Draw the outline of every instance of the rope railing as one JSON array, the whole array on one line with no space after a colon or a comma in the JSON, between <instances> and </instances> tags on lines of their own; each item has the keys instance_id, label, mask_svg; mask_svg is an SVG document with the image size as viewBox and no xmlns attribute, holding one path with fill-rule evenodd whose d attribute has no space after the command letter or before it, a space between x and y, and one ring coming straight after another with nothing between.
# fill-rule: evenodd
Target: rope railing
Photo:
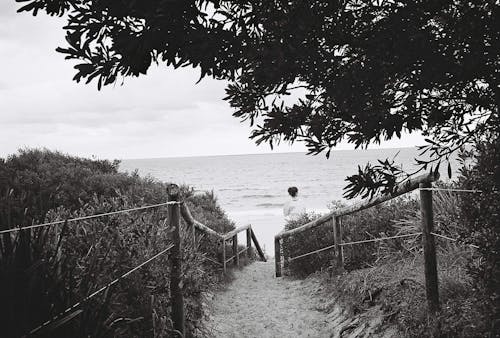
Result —
<instances>
[{"instance_id":1,"label":"rope railing","mask_svg":"<svg viewBox=\"0 0 500 338\"><path fill-rule=\"evenodd\" d=\"M222 263L219 262L215 260L208 257L204 257L204 259L217 265L222 266Z\"/></svg>"},{"instance_id":2,"label":"rope railing","mask_svg":"<svg viewBox=\"0 0 500 338\"><path fill-rule=\"evenodd\" d=\"M433 232L431 232L429 233L437 237L449 240L455 242L456 242L459 240L440 234ZM472 244L465 244L468 246L478 249L480 248L479 246Z\"/></svg>"},{"instance_id":3,"label":"rope railing","mask_svg":"<svg viewBox=\"0 0 500 338\"><path fill-rule=\"evenodd\" d=\"M338 246L346 246L366 243L383 241L385 240L401 238L419 236L423 233L419 232L419 233L406 234L402 235L398 235L387 237L370 239L350 242L339 243ZM297 259L305 257L335 248L335 244L316 250L293 257L288 259L289 262L293 261ZM429 233L435 236L455 242L459 240L444 235L433 232ZM479 246L472 244L466 244L469 246L475 248L479 248Z\"/></svg>"},{"instance_id":4,"label":"rope railing","mask_svg":"<svg viewBox=\"0 0 500 338\"><path fill-rule=\"evenodd\" d=\"M285 239L315 228L328 222L332 222L334 244L329 246L292 257L287 257L288 252L283 252L285 266L292 261L331 249L335 249L335 256L332 264L339 268L344 268L344 258L343 247L347 246L413 236L421 236L423 249L426 292L428 307L432 314L440 309L438 285L438 278L435 237L457 242L458 240L435 232L434 228L432 192L470 193L479 194L484 192L482 190L461 188L449 188L433 187L431 183L440 178L438 173L432 172L428 174L418 176L397 185L391 194L381 194L353 205L335 210L318 218L291 230L282 231L275 236L275 277L282 277L282 243ZM342 224L343 217L372 207L409 192L419 189L421 221L421 233L416 233L342 243ZM477 245L469 244L469 246L478 249Z\"/></svg>"},{"instance_id":5,"label":"rope railing","mask_svg":"<svg viewBox=\"0 0 500 338\"><path fill-rule=\"evenodd\" d=\"M60 319L67 314L72 311L84 304L99 294L108 289L112 286L149 263L167 252L174 247L173 243L166 248L135 267L129 270L109 283L95 291L87 296L81 301L76 303L52 318L30 331L28 335L33 335L56 321Z\"/></svg>"},{"instance_id":6,"label":"rope railing","mask_svg":"<svg viewBox=\"0 0 500 338\"><path fill-rule=\"evenodd\" d=\"M239 257L245 250L249 258L252 251L251 242L253 242L261 259L267 261L265 256L250 225L243 226L224 234L219 233L194 219L184 201L179 201L179 189L177 185L171 183L168 187L168 202L161 203L90 215L26 226L19 226L8 229L0 230L0 235L32 229L64 224L64 227L69 223L142 210L168 206L168 216L164 223L168 221L172 231L172 243L166 248L113 280L109 283L88 295L78 302L31 330L27 335L32 335L44 330L61 325L61 321L66 322L78 316L83 310L78 308L131 274L171 250L169 258L171 265L170 275L171 317L174 331L184 334L185 330L184 305L182 290L182 257L181 225L180 221L181 215L191 231L193 240L196 245L196 230L215 237L218 241L222 242L223 256L220 262L205 256L204 259L218 265L222 266L225 274L227 261L233 260L238 267ZM238 232L246 231L247 239L246 247L238 251L237 238ZM225 257L226 241L233 239L233 256L226 260Z\"/></svg>"},{"instance_id":7,"label":"rope railing","mask_svg":"<svg viewBox=\"0 0 500 338\"><path fill-rule=\"evenodd\" d=\"M480 193L484 192L480 190L467 189L463 189L447 188L443 188L432 187L428 188L421 188L418 190L429 191L443 191L454 192L473 193Z\"/></svg>"},{"instance_id":8,"label":"rope railing","mask_svg":"<svg viewBox=\"0 0 500 338\"><path fill-rule=\"evenodd\" d=\"M0 234L15 232L43 227L51 226L56 225L67 223L80 221L102 217L107 216L136 211L148 209L155 208L168 205L178 204L181 202L173 201L166 202L157 204L138 207L121 210L91 215L73 218L65 220L49 222L27 226L19 226L9 229L4 230L0 230Z\"/></svg>"},{"instance_id":9,"label":"rope railing","mask_svg":"<svg viewBox=\"0 0 500 338\"><path fill-rule=\"evenodd\" d=\"M301 258L317 253L331 249L335 248L337 245L340 246L344 246L360 244L374 242L382 241L392 239L410 237L420 236L422 234L420 233L414 233L410 234L398 235L387 237L370 239L366 240L357 241L341 243L332 245L316 250L290 258L289 257L288 261L292 261Z\"/></svg>"}]
</instances>

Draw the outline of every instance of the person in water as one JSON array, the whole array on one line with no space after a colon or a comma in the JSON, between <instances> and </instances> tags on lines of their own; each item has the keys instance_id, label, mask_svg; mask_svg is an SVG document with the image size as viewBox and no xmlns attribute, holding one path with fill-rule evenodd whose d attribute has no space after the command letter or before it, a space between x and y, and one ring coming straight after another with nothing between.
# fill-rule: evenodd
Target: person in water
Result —
<instances>
[{"instance_id":1,"label":"person in water","mask_svg":"<svg viewBox=\"0 0 500 338\"><path fill-rule=\"evenodd\" d=\"M298 197L298 191L297 187L288 187L288 191L290 198L284 205L283 212L286 221L296 218L302 214L306 212L306 210L300 199Z\"/></svg>"}]
</instances>

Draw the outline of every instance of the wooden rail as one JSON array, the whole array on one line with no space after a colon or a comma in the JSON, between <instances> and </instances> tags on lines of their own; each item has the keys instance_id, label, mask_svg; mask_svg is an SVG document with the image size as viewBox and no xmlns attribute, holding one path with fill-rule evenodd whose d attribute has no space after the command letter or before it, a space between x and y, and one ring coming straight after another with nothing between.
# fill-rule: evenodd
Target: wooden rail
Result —
<instances>
[{"instance_id":1,"label":"wooden rail","mask_svg":"<svg viewBox=\"0 0 500 338\"><path fill-rule=\"evenodd\" d=\"M218 237L222 236L217 232L194 219L191 214L189 209L184 202L181 205L181 214L183 218L189 226L193 229L198 229L203 232L212 236Z\"/></svg>"},{"instance_id":2,"label":"wooden rail","mask_svg":"<svg viewBox=\"0 0 500 338\"><path fill-rule=\"evenodd\" d=\"M420 205L422 216L422 226L426 288L426 292L429 310L433 313L439 309L438 281L437 272L436 254L434 240L432 235L433 227L432 191L427 189L432 187L432 183L439 178L439 173L432 173L421 175L396 186L395 190L392 194L380 195L367 201L363 201L354 205L338 209L303 225L297 228L286 231L282 231L275 236L275 267L276 277L281 277L282 273L281 264L281 243L284 239L309 230L319 226L331 220L333 224L332 228L334 240L334 244L328 248L320 249L323 250L335 248L335 260L332 264L342 269L344 262L343 254L342 231L342 217L374 206L420 188Z\"/></svg>"},{"instance_id":3,"label":"wooden rail","mask_svg":"<svg viewBox=\"0 0 500 338\"><path fill-rule=\"evenodd\" d=\"M247 257L251 257L252 249L251 243L253 242L259 256L262 261L266 261L265 256L253 231L251 225L247 225L241 226L225 234L221 234L217 232L193 218L188 207L185 203L182 203L180 209L182 217L192 229L196 229L204 233L214 237L221 242L222 248L222 256L221 263L224 273L227 271L227 263L232 260L233 260L234 265L239 266L239 261L240 255L244 252L246 252ZM245 249L238 251L238 242L237 235L245 230L246 234L246 245ZM232 256L227 260L226 243L228 241L232 241Z\"/></svg>"},{"instance_id":4,"label":"wooden rail","mask_svg":"<svg viewBox=\"0 0 500 338\"><path fill-rule=\"evenodd\" d=\"M187 205L181 201L179 186L170 183L167 188L168 201L163 203L95 214L65 220L33 225L29 227L8 229L0 231L0 235L4 234L10 236L10 232L14 232L36 228L46 227L58 224L63 224L63 229L68 223L123 213L167 206L169 233L172 243L165 249L136 266L99 289L91 293L82 300L77 302L55 316L29 331L25 336L32 336L52 329L61 323L61 320L68 321L82 313L80 307L94 297L107 290L115 284L148 263L169 252L168 262L170 266L170 272L171 320L174 332L179 336L185 337L185 322L182 271L182 249L183 245L181 231L181 216L185 221L193 240L196 245L196 230L200 231L216 238L216 241L222 244L222 259L220 263L205 256L206 260L222 265L224 273L226 272L226 263L233 259L235 265L239 267L239 258L245 251L249 259L252 255L252 240L261 259L266 262L265 256L250 225L246 225L235 229L225 234L221 234L206 226L193 218ZM238 233L246 231L246 247L238 251ZM226 245L227 240L232 240L232 246L233 256L227 261L226 256ZM154 318L153 320L153 333L154 331Z\"/></svg>"},{"instance_id":5,"label":"wooden rail","mask_svg":"<svg viewBox=\"0 0 500 338\"><path fill-rule=\"evenodd\" d=\"M186 203L182 202L177 204L168 205L168 214L169 224L172 229L172 235L173 247L171 253L171 274L170 287L172 306L172 312L171 317L174 329L184 337L185 331L185 327L184 304L182 288L182 262L181 255L182 249L180 217L184 219L192 235L193 240L196 245L196 230L200 231L213 237L222 244L222 257L221 262L213 261L218 264L222 265L224 274L227 270L227 263L232 260L235 266L240 266L239 256L245 252L249 259L252 253L252 248L251 243L253 242L261 260L266 261L265 256L250 225L244 225L224 234L219 233L198 221L194 219ZM168 195L169 201L179 201L179 189L177 185L172 184L168 186ZM246 231L246 247L238 251L238 233ZM232 240L232 255L228 260L226 257L226 242Z\"/></svg>"},{"instance_id":6,"label":"wooden rail","mask_svg":"<svg viewBox=\"0 0 500 338\"><path fill-rule=\"evenodd\" d=\"M397 186L394 193L390 195L381 195L367 201L364 201L347 207L341 208L322 216L317 219L291 230L281 232L274 238L282 238L303 232L316 227L332 219L332 217L339 217L348 215L374 206L419 188L419 183L429 183L439 179L439 174L435 175L432 173L419 176L415 178Z\"/></svg>"}]
</instances>

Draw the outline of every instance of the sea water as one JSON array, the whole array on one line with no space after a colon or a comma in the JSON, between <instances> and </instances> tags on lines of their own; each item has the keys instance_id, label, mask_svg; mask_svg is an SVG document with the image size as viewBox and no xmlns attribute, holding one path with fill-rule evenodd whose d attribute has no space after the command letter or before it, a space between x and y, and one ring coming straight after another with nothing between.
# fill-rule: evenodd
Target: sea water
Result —
<instances>
[{"instance_id":1,"label":"sea water","mask_svg":"<svg viewBox=\"0 0 500 338\"><path fill-rule=\"evenodd\" d=\"M328 211L328 204L338 199L348 203L343 197L343 188L347 184L345 180L347 176L357 173L358 165L363 166L368 162L374 163L379 159L393 158L397 154L395 162L401 164L405 170L415 170L415 158L418 154L416 148L402 148L398 149L357 150L334 151L328 160L324 154L313 156L302 153L273 153L269 154L165 158L123 160L119 169L130 172L137 169L140 175L150 175L162 181L189 185L200 191L213 191L221 206L237 225L251 224L261 245L269 256L273 256L274 236L285 227L282 211L283 204L288 199L287 188L295 185L299 190L299 195L308 210L323 213ZM239 241L244 241L242 236Z\"/></svg>"}]
</instances>

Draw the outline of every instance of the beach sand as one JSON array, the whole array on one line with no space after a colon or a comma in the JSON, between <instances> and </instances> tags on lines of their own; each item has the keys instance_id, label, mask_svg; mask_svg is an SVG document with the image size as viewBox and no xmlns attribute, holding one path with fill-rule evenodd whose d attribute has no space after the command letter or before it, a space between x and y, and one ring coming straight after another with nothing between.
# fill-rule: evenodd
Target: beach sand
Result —
<instances>
[{"instance_id":1,"label":"beach sand","mask_svg":"<svg viewBox=\"0 0 500 338\"><path fill-rule=\"evenodd\" d=\"M222 338L257 338L308 337L321 338L325 337L334 338L393 338L400 337L401 333L393 326L385 322L384 313L380 306L374 306L366 311L354 315L344 310L331 295L328 290L333 285L326 285L324 280L318 275L312 275L304 279L295 279L288 277L274 278L274 261L269 262L255 262L239 270L234 271L234 279L226 289L215 294L207 308L208 318L206 325L213 337Z\"/></svg>"},{"instance_id":2,"label":"beach sand","mask_svg":"<svg viewBox=\"0 0 500 338\"><path fill-rule=\"evenodd\" d=\"M288 278L274 278L274 261L268 262L255 262L241 270L235 271L235 280L229 285L227 289L216 294L213 300L209 318L208 325L215 337L330 337L321 331L327 320L327 314L317 307L318 301L311 292L311 288L305 287L306 282L302 280L295 280Z\"/></svg>"}]
</instances>

